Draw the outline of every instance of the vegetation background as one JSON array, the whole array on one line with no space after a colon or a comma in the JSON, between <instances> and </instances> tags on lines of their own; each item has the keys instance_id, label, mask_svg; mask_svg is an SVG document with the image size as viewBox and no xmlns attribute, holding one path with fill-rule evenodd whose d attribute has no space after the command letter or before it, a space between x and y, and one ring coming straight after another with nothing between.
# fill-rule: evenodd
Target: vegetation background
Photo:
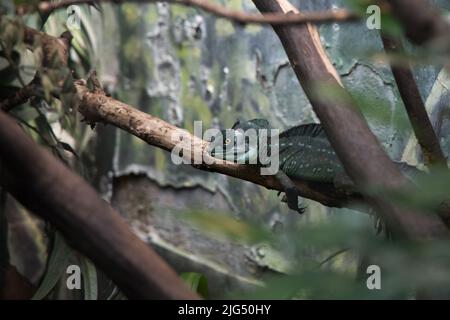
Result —
<instances>
[{"instance_id":1,"label":"vegetation background","mask_svg":"<svg viewBox=\"0 0 450 320\"><path fill-rule=\"evenodd\" d=\"M447 297L450 259L445 241L419 244L391 240L377 218L361 209L329 208L311 200L303 199L308 211L302 216L290 211L275 192L248 182L215 173L207 173L186 165L176 166L170 161L170 153L155 147L113 126L97 125L93 130L55 99L39 99L19 106L11 112L35 141L49 148L95 187L123 216L139 237L155 249L191 285L207 298L241 297L262 298L413 298L418 287L435 297ZM201 120L205 129L211 127L230 128L237 119L267 118L272 126L282 130L299 124L318 122L307 97L300 87L279 40L270 26L237 24L194 8L165 3L79 5L80 29L70 29L73 37L68 64L80 78L86 78L94 68L102 85L112 97L191 132L195 121ZM356 100L371 128L391 158L424 169L424 161L410 124L389 65L382 59L383 47L379 30L369 30L363 20L354 22L320 24L319 30L322 43L346 87ZM126 296L89 260L66 244L64 238L51 226L29 212L3 190L1 217L6 217L8 260L33 285L35 298L68 299L122 299ZM450 79L445 60L423 61L423 51L404 41L408 53L417 59L412 71L445 155L450 153L449 91ZM420 191L406 195L408 205L423 206L441 200L450 185L447 171L422 178ZM35 70L32 54L17 44L12 49L20 76L26 84L33 79ZM302 10L324 10L355 6L355 1L331 0L292 0L293 5ZM64 9L51 13L41 30L56 37L67 29L68 14ZM3 47L0 63L0 83L3 87L20 86L20 78L11 70L11 60ZM66 290L66 267L71 264L81 265L83 277L83 290ZM382 266L382 290L367 290L365 267L371 263ZM215 1L231 9L258 13L251 1ZM26 25L39 29L41 20L37 13L21 18ZM450 1L431 1L448 18ZM0 6L11 13L18 2L4 1ZM2 29L2 42L6 46L6 29ZM398 24L389 27L395 32Z\"/></svg>"}]
</instances>

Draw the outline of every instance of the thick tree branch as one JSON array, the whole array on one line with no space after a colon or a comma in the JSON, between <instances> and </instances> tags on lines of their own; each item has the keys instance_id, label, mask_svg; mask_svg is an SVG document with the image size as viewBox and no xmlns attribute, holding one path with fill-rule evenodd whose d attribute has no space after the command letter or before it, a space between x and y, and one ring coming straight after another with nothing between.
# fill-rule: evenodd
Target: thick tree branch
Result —
<instances>
[{"instance_id":1,"label":"thick tree branch","mask_svg":"<svg viewBox=\"0 0 450 320\"><path fill-rule=\"evenodd\" d=\"M4 285L0 289L0 300L27 300L31 298L37 289L31 284L27 278L20 274L14 266L8 265L5 271L5 281Z\"/></svg>"},{"instance_id":2,"label":"thick tree branch","mask_svg":"<svg viewBox=\"0 0 450 320\"><path fill-rule=\"evenodd\" d=\"M409 65L399 65L391 64L391 69L397 84L398 89L402 98L403 102L416 137L421 148L427 165L437 165L442 167L447 165L447 160L442 150L437 136L429 118L423 101L418 88L411 69ZM385 35L382 35L382 39L386 53L401 53L404 51L400 41L392 39Z\"/></svg>"},{"instance_id":3,"label":"thick tree branch","mask_svg":"<svg viewBox=\"0 0 450 320\"><path fill-rule=\"evenodd\" d=\"M450 27L438 10L434 8L425 0L386 0L391 6L394 14L399 18L405 29L407 38L416 44L423 44L430 41L442 39L447 39L447 42L450 34Z\"/></svg>"},{"instance_id":4,"label":"thick tree branch","mask_svg":"<svg viewBox=\"0 0 450 320\"><path fill-rule=\"evenodd\" d=\"M340 79L322 47L317 29L311 24L296 26L273 26L282 43L298 79L309 99L315 112L321 121L327 135L348 174L359 187L363 190L369 186L374 186L383 190L396 190L409 184L406 179L393 164L369 128L354 100L342 86ZM401 208L385 200L381 197L367 196L368 200L373 203L379 215L396 235L413 239L431 238L448 234L443 223L436 217ZM261 12L284 13L299 11L286 0L252 0ZM332 99L324 97L325 91L334 93Z\"/></svg>"},{"instance_id":5,"label":"thick tree branch","mask_svg":"<svg viewBox=\"0 0 450 320\"><path fill-rule=\"evenodd\" d=\"M308 22L318 23L347 21L354 20L358 18L357 14L352 13L347 10L341 9L319 12L311 12L303 14L297 14L286 16L283 14L250 14L240 11L231 10L210 1L202 0L99 0L95 1L89 0L64 0L59 2L41 1L35 8L31 5L22 5L17 8L18 14L23 14L32 12L36 9L41 13L48 14L60 8L66 8L72 5L100 3L114 3L118 4L130 2L141 3L164 2L187 6L196 7L222 18L228 19L237 23L246 24L300 24Z\"/></svg>"},{"instance_id":6,"label":"thick tree branch","mask_svg":"<svg viewBox=\"0 0 450 320\"><path fill-rule=\"evenodd\" d=\"M116 211L97 195L96 191L83 180L55 158L46 150L35 143L25 134L15 122L4 113L0 111L0 183L19 201L31 211L49 221L62 232L70 244L93 261L131 298L152 299L194 299L199 298L186 287L176 274L152 249L133 234L129 227Z\"/></svg>"}]
</instances>

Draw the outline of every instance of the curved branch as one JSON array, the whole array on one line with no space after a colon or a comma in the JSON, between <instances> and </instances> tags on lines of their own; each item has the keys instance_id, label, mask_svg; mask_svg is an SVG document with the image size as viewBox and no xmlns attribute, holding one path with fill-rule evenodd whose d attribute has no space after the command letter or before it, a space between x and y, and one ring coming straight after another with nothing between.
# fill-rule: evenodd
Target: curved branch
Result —
<instances>
[{"instance_id":1,"label":"curved branch","mask_svg":"<svg viewBox=\"0 0 450 320\"><path fill-rule=\"evenodd\" d=\"M281 14L249 14L242 11L230 10L222 6L209 1L201 0L99 0L95 1L91 0L64 0L59 2L43 1L37 5L37 10L41 13L48 14L56 10L74 5L84 4L105 3L114 3L119 4L129 2L141 3L164 2L187 6L196 7L222 18L228 19L237 23L246 24L302 24L308 22L320 23L331 22L337 22L355 20L360 16L343 9L318 12L311 12L303 14L296 14L288 16ZM32 12L36 9L31 5L22 5L17 8L17 14L23 14Z\"/></svg>"},{"instance_id":2,"label":"curved branch","mask_svg":"<svg viewBox=\"0 0 450 320\"><path fill-rule=\"evenodd\" d=\"M448 39L450 32L450 26L444 19L440 12L430 5L428 1L422 0L386 0L392 8L394 14L397 16L404 27L406 32L406 36L415 44L424 44L430 41L442 39Z\"/></svg>"},{"instance_id":3,"label":"curved branch","mask_svg":"<svg viewBox=\"0 0 450 320\"><path fill-rule=\"evenodd\" d=\"M349 93L343 88L340 78L324 50L316 27L310 24L295 26L274 26L298 79L310 101L314 111L320 120L331 143L342 163L347 173L363 191L369 186L381 188L383 190L395 190L408 185L408 181L394 165L382 148L363 117L356 103ZM375 206L378 214L387 224L390 229L398 236L413 239L431 238L449 234L445 226L439 218L399 207L387 201L380 196L372 196L366 195L366 199ZM286 0L252 0L261 12L283 13L300 12ZM326 97L323 92L332 92L333 98Z\"/></svg>"},{"instance_id":4,"label":"curved branch","mask_svg":"<svg viewBox=\"0 0 450 320\"><path fill-rule=\"evenodd\" d=\"M96 263L130 298L151 299L195 299L199 297L187 288L177 275L151 248L137 237L117 212L101 199L93 188L43 148L39 146L28 137L12 119L3 112L0 112L0 182L6 190L31 211L49 221L64 234L69 243Z\"/></svg>"},{"instance_id":5,"label":"curved branch","mask_svg":"<svg viewBox=\"0 0 450 320\"><path fill-rule=\"evenodd\" d=\"M37 92L35 83L33 82L32 82L16 91L13 95L1 101L0 102L0 110L3 111L8 112L12 109L17 106L25 103L31 98L36 95Z\"/></svg>"},{"instance_id":6,"label":"curved branch","mask_svg":"<svg viewBox=\"0 0 450 320\"><path fill-rule=\"evenodd\" d=\"M411 124L418 142L421 147L426 165L435 165L447 167L447 160L442 150L437 136L431 123L411 69L409 65L398 66L391 63L391 68ZM382 35L382 42L387 53L401 53L404 51L400 40L390 38L386 35Z\"/></svg>"}]
</instances>

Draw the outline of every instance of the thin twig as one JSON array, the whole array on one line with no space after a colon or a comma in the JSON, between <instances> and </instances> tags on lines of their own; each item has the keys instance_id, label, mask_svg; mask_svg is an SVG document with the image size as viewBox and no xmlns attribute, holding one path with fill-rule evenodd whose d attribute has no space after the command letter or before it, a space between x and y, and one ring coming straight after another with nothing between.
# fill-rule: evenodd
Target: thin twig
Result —
<instances>
[{"instance_id":1,"label":"thin twig","mask_svg":"<svg viewBox=\"0 0 450 320\"><path fill-rule=\"evenodd\" d=\"M16 106L26 103L31 97L35 96L37 91L35 83L32 80L32 82L26 85L17 91L10 97L9 97L2 101L0 101L0 110L5 111L3 112L8 112Z\"/></svg>"},{"instance_id":2,"label":"thin twig","mask_svg":"<svg viewBox=\"0 0 450 320\"><path fill-rule=\"evenodd\" d=\"M171 4L175 4L199 8L217 16L223 18L242 24L274 24L278 25L293 24L315 23L338 22L356 20L359 16L344 9L293 14L251 14L240 11L227 9L226 7L204 0L112 0L99 0L95 1L89 0L65 0L58 2L42 1L37 6L27 5L18 6L16 12L19 14L25 14L37 10L41 13L47 14L59 9L68 7L72 5L100 3L111 3L120 4L129 2L140 3L166 2Z\"/></svg>"},{"instance_id":3,"label":"thin twig","mask_svg":"<svg viewBox=\"0 0 450 320\"><path fill-rule=\"evenodd\" d=\"M446 166L447 162L446 158L442 150L437 136L434 130L430 120L409 64L397 65L391 63L391 69L395 79L406 110L417 140L422 149L426 165L433 165ZM404 51L400 41L382 34L382 42L387 53L401 53Z\"/></svg>"},{"instance_id":4,"label":"thin twig","mask_svg":"<svg viewBox=\"0 0 450 320\"><path fill-rule=\"evenodd\" d=\"M325 264L333 259L339 255L348 251L350 249L346 248L343 248L345 249L341 249L329 256L322 261L320 262L319 267L321 267Z\"/></svg>"}]
</instances>

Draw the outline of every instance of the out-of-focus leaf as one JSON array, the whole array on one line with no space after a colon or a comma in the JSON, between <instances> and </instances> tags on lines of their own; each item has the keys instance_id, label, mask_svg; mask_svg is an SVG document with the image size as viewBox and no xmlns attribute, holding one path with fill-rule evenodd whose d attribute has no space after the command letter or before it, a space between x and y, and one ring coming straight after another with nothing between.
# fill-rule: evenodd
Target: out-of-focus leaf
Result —
<instances>
[{"instance_id":1,"label":"out-of-focus leaf","mask_svg":"<svg viewBox=\"0 0 450 320\"><path fill-rule=\"evenodd\" d=\"M66 243L62 235L58 232L56 232L52 249L45 273L40 285L38 289L32 298L32 300L40 300L45 298L55 286L65 271L68 263L69 258L71 254L71 249Z\"/></svg>"},{"instance_id":2,"label":"out-of-focus leaf","mask_svg":"<svg viewBox=\"0 0 450 320\"><path fill-rule=\"evenodd\" d=\"M86 257L81 257L81 270L83 279L84 297L85 300L97 300L98 296L98 291L97 274L95 265Z\"/></svg>"},{"instance_id":3,"label":"out-of-focus leaf","mask_svg":"<svg viewBox=\"0 0 450 320\"><path fill-rule=\"evenodd\" d=\"M51 93L54 87L52 82L49 76L45 74L44 73L41 77L41 81L42 87L44 91L44 95L47 102L50 102L51 100Z\"/></svg>"},{"instance_id":4,"label":"out-of-focus leaf","mask_svg":"<svg viewBox=\"0 0 450 320\"><path fill-rule=\"evenodd\" d=\"M387 197L401 205L411 208L416 208L428 211L436 210L442 203L450 203L450 173L447 168L441 169L435 168L435 172L418 174L414 179L414 185L411 185L399 190L392 190L372 188L369 192L376 194L380 194Z\"/></svg>"},{"instance_id":5,"label":"out-of-focus leaf","mask_svg":"<svg viewBox=\"0 0 450 320\"><path fill-rule=\"evenodd\" d=\"M211 212L199 210L194 211L191 211L182 215L183 218L193 222L196 226L209 233L217 235L217 234L222 235L234 240L249 243L255 243L265 241L272 238L271 232L261 226L258 226L244 221L240 221L224 214L213 213Z\"/></svg>"},{"instance_id":6,"label":"out-of-focus leaf","mask_svg":"<svg viewBox=\"0 0 450 320\"><path fill-rule=\"evenodd\" d=\"M203 297L206 298L208 297L208 283L206 278L203 274L192 272L188 272L180 274L180 276L184 282L188 285L190 289L199 294Z\"/></svg>"},{"instance_id":7,"label":"out-of-focus leaf","mask_svg":"<svg viewBox=\"0 0 450 320\"><path fill-rule=\"evenodd\" d=\"M78 156L76 152L70 145L71 144L69 144L65 142L59 142L59 143L63 149L73 154L74 156L78 158Z\"/></svg>"}]
</instances>

